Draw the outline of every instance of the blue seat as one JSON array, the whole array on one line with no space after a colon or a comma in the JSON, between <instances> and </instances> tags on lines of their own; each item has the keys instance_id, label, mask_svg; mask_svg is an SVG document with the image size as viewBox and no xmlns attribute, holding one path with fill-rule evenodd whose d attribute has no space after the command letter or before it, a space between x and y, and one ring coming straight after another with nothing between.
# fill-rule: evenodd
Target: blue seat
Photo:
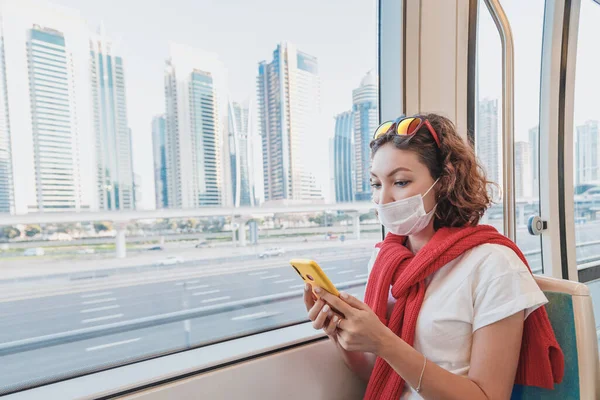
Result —
<instances>
[{"instance_id":1,"label":"blue seat","mask_svg":"<svg viewBox=\"0 0 600 400\"><path fill-rule=\"evenodd\" d=\"M580 283L539 276L535 276L536 281L549 300L546 309L557 339L563 351L565 359L565 372L563 381L552 390L520 385L514 386L511 400L526 400L541 399L545 400L590 399L600 399L599 380L600 371L598 347L593 307L588 287Z\"/></svg>"}]
</instances>

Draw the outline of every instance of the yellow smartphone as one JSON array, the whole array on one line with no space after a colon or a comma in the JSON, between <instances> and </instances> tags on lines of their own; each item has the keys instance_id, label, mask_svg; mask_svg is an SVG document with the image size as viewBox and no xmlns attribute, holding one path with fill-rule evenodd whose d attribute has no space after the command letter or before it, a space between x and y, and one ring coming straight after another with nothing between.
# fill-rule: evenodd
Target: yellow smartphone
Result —
<instances>
[{"instance_id":1,"label":"yellow smartphone","mask_svg":"<svg viewBox=\"0 0 600 400\"><path fill-rule=\"evenodd\" d=\"M316 261L308 259L293 259L289 261L291 265L305 282L310 283L313 287L316 285L334 295L339 297L339 292L331 281L323 271ZM314 296L319 297L313 290Z\"/></svg>"}]
</instances>

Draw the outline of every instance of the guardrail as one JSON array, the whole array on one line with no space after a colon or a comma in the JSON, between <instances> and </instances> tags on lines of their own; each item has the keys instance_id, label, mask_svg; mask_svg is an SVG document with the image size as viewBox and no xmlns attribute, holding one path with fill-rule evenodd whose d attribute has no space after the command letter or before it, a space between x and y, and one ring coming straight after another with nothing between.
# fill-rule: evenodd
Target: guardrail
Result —
<instances>
[{"instance_id":1,"label":"guardrail","mask_svg":"<svg viewBox=\"0 0 600 400\"><path fill-rule=\"evenodd\" d=\"M201 307L120 322L37 337L0 344L0 356L2 356L75 342L157 326L236 310L298 298L303 295L303 290L299 290L225 303L217 305ZM345 290L366 285L366 279L361 279L335 284L338 289Z\"/></svg>"}]
</instances>

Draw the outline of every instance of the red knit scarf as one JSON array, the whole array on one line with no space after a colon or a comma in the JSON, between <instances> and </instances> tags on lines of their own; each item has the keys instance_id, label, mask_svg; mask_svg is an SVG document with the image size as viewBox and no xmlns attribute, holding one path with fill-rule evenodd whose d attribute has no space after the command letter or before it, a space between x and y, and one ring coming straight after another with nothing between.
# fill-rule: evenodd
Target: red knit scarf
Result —
<instances>
[{"instance_id":1,"label":"red knit scarf","mask_svg":"<svg viewBox=\"0 0 600 400\"><path fill-rule=\"evenodd\" d=\"M514 243L490 226L477 226L461 228L443 228L437 231L430 241L415 255L404 246L405 237L388 234L380 246L380 250L370 276L365 296L365 301L382 321L387 326L408 344L413 346L417 319L422 305L426 288L425 279L438 270L467 251L481 244L499 244L511 248L527 266L525 257ZM515 383L552 389L554 384L562 381L564 370L564 356L558 344L544 307L539 307L525 321L520 356ZM404 381L383 359L377 357L364 398L370 400L397 400L403 391ZM389 320L386 319L388 298L390 287L392 294L396 301Z\"/></svg>"}]
</instances>

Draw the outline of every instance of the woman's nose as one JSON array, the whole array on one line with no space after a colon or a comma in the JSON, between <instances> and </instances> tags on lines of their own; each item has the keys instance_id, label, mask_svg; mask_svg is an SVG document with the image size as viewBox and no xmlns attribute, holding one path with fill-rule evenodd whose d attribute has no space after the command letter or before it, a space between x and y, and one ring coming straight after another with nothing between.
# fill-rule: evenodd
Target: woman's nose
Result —
<instances>
[{"instance_id":1,"label":"woman's nose","mask_svg":"<svg viewBox=\"0 0 600 400\"><path fill-rule=\"evenodd\" d=\"M386 187L382 187L379 198L379 204L385 204L390 203L395 201L393 197L392 191L388 188Z\"/></svg>"}]
</instances>

